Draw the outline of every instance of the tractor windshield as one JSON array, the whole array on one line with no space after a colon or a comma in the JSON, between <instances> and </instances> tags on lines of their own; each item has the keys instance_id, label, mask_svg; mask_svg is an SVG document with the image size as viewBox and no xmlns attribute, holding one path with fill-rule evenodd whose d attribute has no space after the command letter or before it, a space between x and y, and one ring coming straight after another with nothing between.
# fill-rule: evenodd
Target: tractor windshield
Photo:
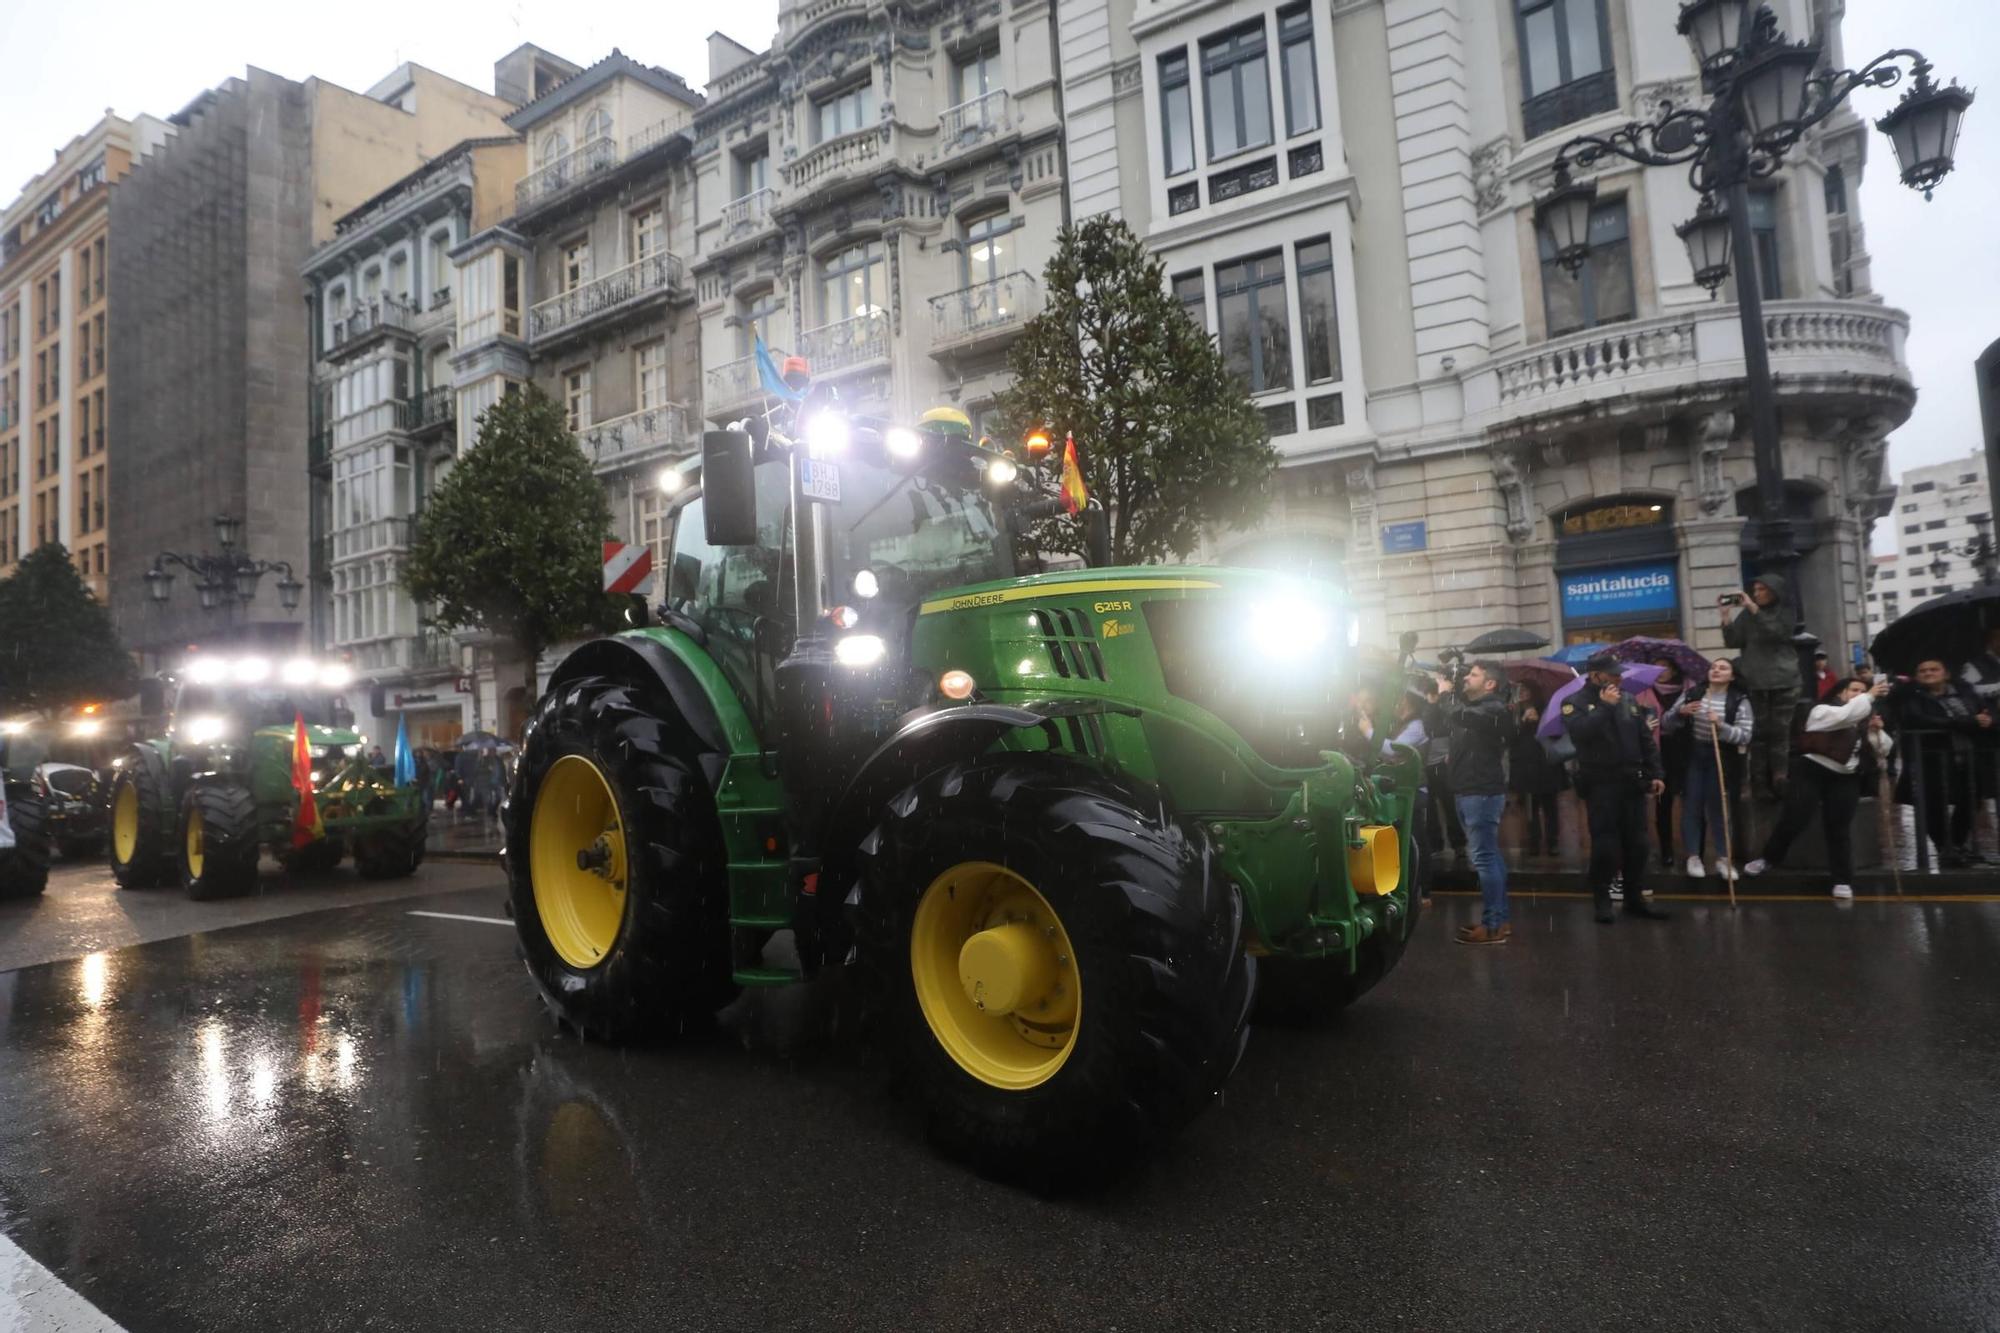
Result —
<instances>
[{"instance_id":1,"label":"tractor windshield","mask_svg":"<svg viewBox=\"0 0 2000 1333\"><path fill-rule=\"evenodd\" d=\"M353 714L344 697L337 692L308 685L224 685L192 683L182 689L175 711L180 716L219 715L234 721L248 731L271 727L291 727L298 716L310 725L343 728L352 726Z\"/></svg>"},{"instance_id":2,"label":"tractor windshield","mask_svg":"<svg viewBox=\"0 0 2000 1333\"><path fill-rule=\"evenodd\" d=\"M843 467L843 501L830 513L830 552L835 588L851 588L864 570L870 573L883 605L910 606L941 590L1010 577L1015 573L1006 523L968 460L955 460L917 472L850 463Z\"/></svg>"}]
</instances>

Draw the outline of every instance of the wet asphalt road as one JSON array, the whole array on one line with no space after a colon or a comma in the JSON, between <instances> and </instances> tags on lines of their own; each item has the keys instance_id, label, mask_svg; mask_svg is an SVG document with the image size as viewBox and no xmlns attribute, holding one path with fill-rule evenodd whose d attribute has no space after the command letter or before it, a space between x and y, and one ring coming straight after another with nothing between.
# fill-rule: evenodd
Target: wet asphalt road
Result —
<instances>
[{"instance_id":1,"label":"wet asphalt road","mask_svg":"<svg viewBox=\"0 0 2000 1333\"><path fill-rule=\"evenodd\" d=\"M411 909L499 916L496 887L254 923L0 973L0 1230L127 1329L412 1328L1302 1329L2000 1327L2000 904L1770 903L1684 909L1672 924L1597 927L1577 901L1517 902L1517 943L1474 952L1448 941L1473 904L1449 899L1427 916L1403 968L1331 1031L1258 1031L1227 1096L1154 1166L1105 1194L1052 1202L988 1183L937 1157L848 1039L815 1031L813 992L770 992L732 1012L724 1035L687 1046L626 1051L577 1045L542 1018L505 926L408 915Z\"/></svg>"}]
</instances>

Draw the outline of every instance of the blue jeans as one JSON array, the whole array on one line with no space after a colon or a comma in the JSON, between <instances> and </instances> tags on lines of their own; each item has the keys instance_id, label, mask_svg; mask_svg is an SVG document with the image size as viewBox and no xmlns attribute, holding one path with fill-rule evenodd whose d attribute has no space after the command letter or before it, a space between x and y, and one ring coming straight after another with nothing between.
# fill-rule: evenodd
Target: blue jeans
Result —
<instances>
[{"instance_id":1,"label":"blue jeans","mask_svg":"<svg viewBox=\"0 0 2000 1333\"><path fill-rule=\"evenodd\" d=\"M1508 922L1507 870L1501 855L1499 843L1500 822L1506 799L1504 794L1489 795L1458 795L1455 800L1457 812L1466 832L1468 850L1480 884L1482 899L1482 922L1490 930Z\"/></svg>"},{"instance_id":2,"label":"blue jeans","mask_svg":"<svg viewBox=\"0 0 2000 1333\"><path fill-rule=\"evenodd\" d=\"M1708 838L1712 836L1717 853L1721 854L1724 848L1724 811L1725 793L1716 765L1712 749L1698 749L1692 753L1687 769L1682 800L1682 838L1684 854L1689 857L1706 857Z\"/></svg>"}]
</instances>

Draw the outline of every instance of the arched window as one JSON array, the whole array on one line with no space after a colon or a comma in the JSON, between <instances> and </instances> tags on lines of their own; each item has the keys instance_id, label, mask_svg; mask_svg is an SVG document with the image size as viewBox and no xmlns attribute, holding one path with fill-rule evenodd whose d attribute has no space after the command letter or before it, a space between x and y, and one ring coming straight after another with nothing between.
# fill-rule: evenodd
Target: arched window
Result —
<instances>
[{"instance_id":1,"label":"arched window","mask_svg":"<svg viewBox=\"0 0 2000 1333\"><path fill-rule=\"evenodd\" d=\"M567 155L570 149L567 137L559 130L553 130L542 141L540 153L540 163L545 166L555 162Z\"/></svg>"},{"instance_id":2,"label":"arched window","mask_svg":"<svg viewBox=\"0 0 2000 1333\"><path fill-rule=\"evenodd\" d=\"M599 107L592 110L585 121L583 139L585 144L612 137L612 117L606 108Z\"/></svg>"}]
</instances>

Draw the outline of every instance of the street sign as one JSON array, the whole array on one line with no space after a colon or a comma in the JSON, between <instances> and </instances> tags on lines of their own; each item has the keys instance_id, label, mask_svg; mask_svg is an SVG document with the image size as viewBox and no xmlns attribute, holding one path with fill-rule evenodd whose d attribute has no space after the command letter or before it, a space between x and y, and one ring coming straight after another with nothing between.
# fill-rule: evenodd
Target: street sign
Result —
<instances>
[{"instance_id":1,"label":"street sign","mask_svg":"<svg viewBox=\"0 0 2000 1333\"><path fill-rule=\"evenodd\" d=\"M840 488L840 476L838 466L825 460L803 458L799 460L801 492L808 499L828 503L838 503L841 497Z\"/></svg>"},{"instance_id":2,"label":"street sign","mask_svg":"<svg viewBox=\"0 0 2000 1333\"><path fill-rule=\"evenodd\" d=\"M1381 532L1384 553L1406 553L1427 550L1427 530L1425 520L1413 521L1384 525Z\"/></svg>"},{"instance_id":3,"label":"street sign","mask_svg":"<svg viewBox=\"0 0 2000 1333\"><path fill-rule=\"evenodd\" d=\"M652 561L651 548L645 545L606 541L603 545L603 590L612 593L630 593L638 591L651 575Z\"/></svg>"}]
</instances>

